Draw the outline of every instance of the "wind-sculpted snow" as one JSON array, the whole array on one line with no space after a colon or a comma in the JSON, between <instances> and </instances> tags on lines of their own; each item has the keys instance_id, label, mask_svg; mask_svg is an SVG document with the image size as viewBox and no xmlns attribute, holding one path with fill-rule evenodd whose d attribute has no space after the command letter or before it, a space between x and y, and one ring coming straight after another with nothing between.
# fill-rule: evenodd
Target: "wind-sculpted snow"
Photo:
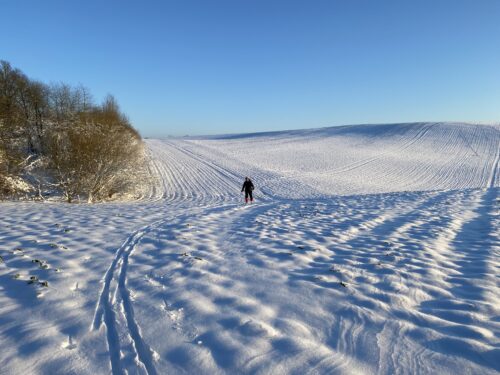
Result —
<instances>
[{"instance_id":1,"label":"wind-sculpted snow","mask_svg":"<svg viewBox=\"0 0 500 375\"><path fill-rule=\"evenodd\" d=\"M346 127L300 131L190 139L147 140L151 158L150 172L155 181L148 196L140 202L90 205L3 203L0 207L0 374L371 374L498 374L500 370L500 250L499 177L500 139L498 127L457 124L406 124L396 125ZM256 184L256 203L243 206L240 185L247 174Z\"/></svg>"}]
</instances>

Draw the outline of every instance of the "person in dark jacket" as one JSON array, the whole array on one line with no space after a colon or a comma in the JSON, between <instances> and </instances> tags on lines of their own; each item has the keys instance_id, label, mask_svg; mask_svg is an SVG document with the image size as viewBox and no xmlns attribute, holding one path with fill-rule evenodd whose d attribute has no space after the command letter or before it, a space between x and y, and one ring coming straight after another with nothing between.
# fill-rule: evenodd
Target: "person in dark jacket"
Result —
<instances>
[{"instance_id":1,"label":"person in dark jacket","mask_svg":"<svg viewBox=\"0 0 500 375\"><path fill-rule=\"evenodd\" d=\"M248 203L249 198L251 203L252 201L253 203L253 197L252 193L254 189L254 186L250 178L246 177L242 187L241 192L245 191L245 203Z\"/></svg>"}]
</instances>

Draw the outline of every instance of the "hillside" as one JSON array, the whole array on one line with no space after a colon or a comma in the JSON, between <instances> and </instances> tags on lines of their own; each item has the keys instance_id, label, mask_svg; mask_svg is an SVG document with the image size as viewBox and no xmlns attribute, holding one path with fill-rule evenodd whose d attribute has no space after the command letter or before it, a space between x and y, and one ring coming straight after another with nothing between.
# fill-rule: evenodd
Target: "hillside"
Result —
<instances>
[{"instance_id":1,"label":"hillside","mask_svg":"<svg viewBox=\"0 0 500 375\"><path fill-rule=\"evenodd\" d=\"M500 126L440 123L365 125L296 131L147 141L151 162L149 172L155 181L141 200L127 203L79 204L13 202L0 204L0 361L2 374L167 374L499 374L500 368L500 289L498 279L500 252L499 180ZM240 190L244 176L251 176L256 186L256 203L244 206Z\"/></svg>"},{"instance_id":2,"label":"hillside","mask_svg":"<svg viewBox=\"0 0 500 375\"><path fill-rule=\"evenodd\" d=\"M475 188L499 186L500 177L497 173L493 178L494 169L498 167L498 153L500 138L500 125L483 125L444 123L415 123L405 124L345 126L310 130L206 137L186 140L150 141L150 147L160 155L167 153L166 149L175 148L196 157L202 162L214 164L225 171L231 171L239 182L240 176L249 175L257 181L264 194L285 198L298 198L408 191L419 191ZM227 195L234 190L232 184L229 190L221 186L220 193ZM181 159L170 160L164 164L183 163ZM212 182L208 179L208 185L217 184L217 180Z\"/></svg>"}]
</instances>

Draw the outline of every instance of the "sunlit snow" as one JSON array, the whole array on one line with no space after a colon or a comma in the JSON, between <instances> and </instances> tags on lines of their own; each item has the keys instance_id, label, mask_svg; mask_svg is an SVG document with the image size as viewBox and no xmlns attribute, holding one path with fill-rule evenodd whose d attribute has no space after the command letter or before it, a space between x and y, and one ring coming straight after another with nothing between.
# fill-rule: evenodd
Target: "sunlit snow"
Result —
<instances>
[{"instance_id":1,"label":"sunlit snow","mask_svg":"<svg viewBox=\"0 0 500 375\"><path fill-rule=\"evenodd\" d=\"M500 242L499 191L500 125L420 123L392 125L367 125L284 132L156 140L147 140L151 159L150 172L156 181L140 201L89 205L80 204L11 202L0 205L0 374L402 374L497 374L500 370ZM240 190L245 175L251 177L256 187L254 204L245 206Z\"/></svg>"}]
</instances>

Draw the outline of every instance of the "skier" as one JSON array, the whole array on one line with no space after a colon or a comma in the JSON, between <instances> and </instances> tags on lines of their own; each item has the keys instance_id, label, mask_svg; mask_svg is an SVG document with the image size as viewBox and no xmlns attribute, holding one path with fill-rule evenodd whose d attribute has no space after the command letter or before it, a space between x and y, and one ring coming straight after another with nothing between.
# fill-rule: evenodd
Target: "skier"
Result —
<instances>
[{"instance_id":1,"label":"skier","mask_svg":"<svg viewBox=\"0 0 500 375\"><path fill-rule=\"evenodd\" d=\"M241 192L245 191L245 203L248 203L249 198L251 203L252 201L253 203L253 198L252 191L254 190L254 186L250 178L246 177L242 187Z\"/></svg>"}]
</instances>

